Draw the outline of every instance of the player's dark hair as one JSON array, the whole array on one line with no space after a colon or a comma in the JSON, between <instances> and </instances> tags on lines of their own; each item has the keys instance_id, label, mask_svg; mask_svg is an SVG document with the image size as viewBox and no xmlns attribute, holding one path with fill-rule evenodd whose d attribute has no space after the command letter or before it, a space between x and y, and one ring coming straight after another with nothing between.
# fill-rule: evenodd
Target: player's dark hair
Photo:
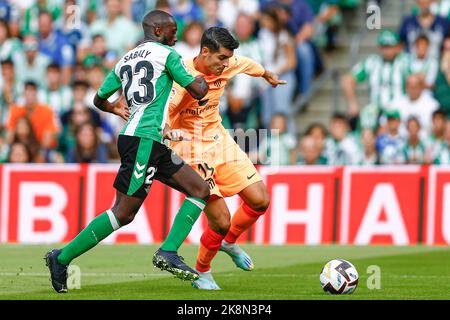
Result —
<instances>
[{"instance_id":1,"label":"player's dark hair","mask_svg":"<svg viewBox=\"0 0 450 320\"><path fill-rule=\"evenodd\" d=\"M213 52L217 52L222 47L230 50L234 50L239 47L239 43L231 34L226 28L216 27L211 27L204 32L201 41L201 48L206 47Z\"/></svg>"}]
</instances>

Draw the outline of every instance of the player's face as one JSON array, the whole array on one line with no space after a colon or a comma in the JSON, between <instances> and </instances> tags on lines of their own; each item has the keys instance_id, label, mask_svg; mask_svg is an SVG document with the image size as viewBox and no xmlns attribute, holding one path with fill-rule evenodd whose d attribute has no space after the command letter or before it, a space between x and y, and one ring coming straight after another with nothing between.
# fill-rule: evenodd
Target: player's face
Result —
<instances>
[{"instance_id":1,"label":"player's face","mask_svg":"<svg viewBox=\"0 0 450 320\"><path fill-rule=\"evenodd\" d=\"M229 60L233 55L233 50L231 50L221 47L218 51L214 52L210 50L206 47L203 47L201 53L204 58L204 63L207 69L213 74L218 76L222 74L225 68L229 67Z\"/></svg>"},{"instance_id":2,"label":"player's face","mask_svg":"<svg viewBox=\"0 0 450 320\"><path fill-rule=\"evenodd\" d=\"M174 46L177 41L177 25L174 23L168 23L162 30L162 39L161 43L165 45L172 46Z\"/></svg>"}]
</instances>

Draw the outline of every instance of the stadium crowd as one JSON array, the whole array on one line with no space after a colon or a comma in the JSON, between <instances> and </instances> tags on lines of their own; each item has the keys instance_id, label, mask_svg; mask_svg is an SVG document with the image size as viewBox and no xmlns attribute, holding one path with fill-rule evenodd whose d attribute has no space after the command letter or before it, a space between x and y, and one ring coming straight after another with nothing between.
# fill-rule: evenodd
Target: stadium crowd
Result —
<instances>
[{"instance_id":1,"label":"stadium crowd","mask_svg":"<svg viewBox=\"0 0 450 320\"><path fill-rule=\"evenodd\" d=\"M117 161L116 138L123 125L122 120L112 115L99 112L93 105L93 98L104 78L122 55L143 40L143 34L139 26L145 13L154 8L170 12L178 23L179 41L174 48L185 58L191 58L198 54L202 32L210 26L224 26L233 31L240 44L236 53L250 57L288 81L288 85L271 88L258 79L243 75L236 77L226 90L220 109L225 127L232 129L266 128L278 130L278 139L260 140L259 157L261 163L274 165L305 164L345 165L423 163L450 164L450 1L417 0L417 6L403 21L397 31L381 30L378 40L379 51L359 62L342 80L343 93L348 100L348 114L334 114L329 124L316 124L306 128L296 128L291 108L294 98L309 91L314 77L325 69L321 56L323 50L333 50L336 46L337 35L344 16L362 4L362 0L74 0L0 0L0 162L79 163L104 163ZM358 83L367 83L371 102L366 106L359 106L356 90ZM111 100L119 98L117 93Z\"/></svg>"}]
</instances>

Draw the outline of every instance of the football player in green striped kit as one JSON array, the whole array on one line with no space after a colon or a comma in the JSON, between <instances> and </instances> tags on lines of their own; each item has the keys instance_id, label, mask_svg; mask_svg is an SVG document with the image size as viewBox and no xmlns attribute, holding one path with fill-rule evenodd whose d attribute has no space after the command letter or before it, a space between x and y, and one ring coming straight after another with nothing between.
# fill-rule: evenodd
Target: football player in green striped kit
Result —
<instances>
[{"instance_id":1,"label":"football player in green striped kit","mask_svg":"<svg viewBox=\"0 0 450 320\"><path fill-rule=\"evenodd\" d=\"M186 280L198 280L198 273L185 264L177 251L205 206L210 194L208 186L200 176L162 143L162 134L168 110L168 100L174 80L183 87L196 99L202 99L208 91L208 85L201 75L195 78L187 71L182 63L181 57L172 47L176 41L177 26L172 16L162 11L155 10L145 16L142 23L146 40L122 57L104 81L94 99L94 104L103 111L118 115L128 121L118 137L118 150L121 157L121 165L114 183L116 190L116 200L114 206L99 215L69 243L63 249L54 249L46 254L45 259L50 271L53 288L59 293L67 292L67 267L72 260L89 250L119 228L132 222L148 193L154 178L184 193L186 197L179 210L169 234L152 259L155 266L173 273L176 277ZM107 99L122 87L124 98L110 104Z\"/></svg>"}]
</instances>

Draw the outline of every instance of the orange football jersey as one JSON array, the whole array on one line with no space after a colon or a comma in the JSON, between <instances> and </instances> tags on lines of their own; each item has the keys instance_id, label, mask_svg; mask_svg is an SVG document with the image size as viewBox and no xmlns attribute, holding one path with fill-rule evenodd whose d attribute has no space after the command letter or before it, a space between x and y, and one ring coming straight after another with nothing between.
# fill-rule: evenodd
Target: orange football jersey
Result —
<instances>
[{"instance_id":1,"label":"orange football jersey","mask_svg":"<svg viewBox=\"0 0 450 320\"><path fill-rule=\"evenodd\" d=\"M246 57L240 56L234 56L230 58L229 65L220 76L212 75L205 75L196 70L194 66L194 59L190 59L184 62L193 76L202 75L208 83L209 90L206 96L200 101L195 99L183 88L176 84L174 84L171 95L169 113L167 122L172 129L182 129L188 133L187 139L180 142L172 142L171 146L183 159L189 163L201 162L204 153L214 148L221 142L225 143L228 133L221 123L222 120L219 111L220 99L224 91L227 82L237 74L244 73L251 76L258 77L262 76L266 70L258 63Z\"/></svg>"}]
</instances>

